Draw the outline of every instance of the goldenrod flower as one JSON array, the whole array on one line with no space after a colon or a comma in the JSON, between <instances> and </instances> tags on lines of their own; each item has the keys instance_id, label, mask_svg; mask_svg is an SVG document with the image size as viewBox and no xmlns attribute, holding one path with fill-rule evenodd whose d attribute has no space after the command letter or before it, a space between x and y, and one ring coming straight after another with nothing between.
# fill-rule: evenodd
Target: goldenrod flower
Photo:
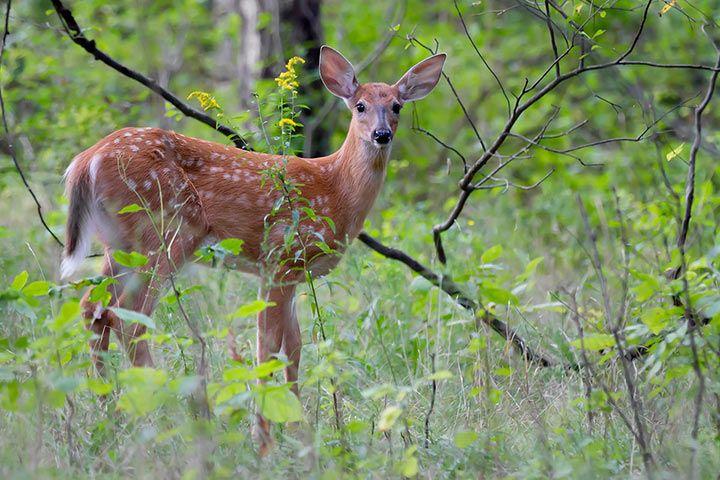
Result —
<instances>
[{"instance_id":1,"label":"goldenrod flower","mask_svg":"<svg viewBox=\"0 0 720 480\"><path fill-rule=\"evenodd\" d=\"M281 129L287 126L291 128L291 130L300 125L296 122L290 118L282 118L278 123L278 125Z\"/></svg>"},{"instance_id":2,"label":"goldenrod flower","mask_svg":"<svg viewBox=\"0 0 720 480\"><path fill-rule=\"evenodd\" d=\"M288 60L285 66L286 70L280 73L280 75L274 79L280 88L288 91L295 92L299 86L297 79L296 65L305 63L305 60L298 56L294 56Z\"/></svg>"},{"instance_id":3,"label":"goldenrod flower","mask_svg":"<svg viewBox=\"0 0 720 480\"><path fill-rule=\"evenodd\" d=\"M222 110L221 106L216 100L214 96L209 93L201 91L193 91L188 95L187 99L197 98L201 106L205 111L213 109Z\"/></svg>"}]
</instances>

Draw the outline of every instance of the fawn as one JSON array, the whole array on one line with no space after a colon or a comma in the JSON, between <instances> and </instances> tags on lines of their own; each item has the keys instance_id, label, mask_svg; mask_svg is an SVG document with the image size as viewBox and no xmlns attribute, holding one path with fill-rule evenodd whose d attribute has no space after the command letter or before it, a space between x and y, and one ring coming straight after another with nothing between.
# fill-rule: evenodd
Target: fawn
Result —
<instances>
[{"instance_id":1,"label":"fawn","mask_svg":"<svg viewBox=\"0 0 720 480\"><path fill-rule=\"evenodd\" d=\"M437 53L414 66L394 85L379 83L358 84L352 65L337 51L323 45L320 56L320 77L329 91L342 99L353 114L347 136L339 150L323 158L302 158L249 152L155 128L127 128L116 131L75 157L65 173L66 193L70 201L66 244L61 267L63 279L73 273L87 253L94 233L105 247L102 275L115 277L117 281L109 287L112 305L151 315L164 282L188 260L198 248L226 238L242 239L242 252L225 260L227 265L261 277L260 296L272 305L257 316L257 362L263 362L282 351L290 361L285 373L296 395L302 340L293 302L296 284L305 281L305 268L314 276L326 275L337 263L345 244L357 236L384 180L392 140L403 104L428 96L440 78L446 55ZM137 339L147 329L139 323L127 325L102 303L90 301L88 291L82 299L83 316L94 335L90 343L96 368L102 375L104 368L101 353L108 350L110 332L114 330L135 366L153 366L147 341ZM286 174L317 214L317 219L304 218L298 227L291 248L286 248L289 211L283 210L270 215L282 193L263 180L263 172L282 163ZM147 264L133 272L114 261L112 253L118 249L143 253L149 260ZM261 446L270 443L268 422L259 416L257 424ZM140 202L143 210L119 214L121 208ZM315 245L320 237L333 252ZM333 222L322 221L322 215L330 218Z\"/></svg>"}]
</instances>

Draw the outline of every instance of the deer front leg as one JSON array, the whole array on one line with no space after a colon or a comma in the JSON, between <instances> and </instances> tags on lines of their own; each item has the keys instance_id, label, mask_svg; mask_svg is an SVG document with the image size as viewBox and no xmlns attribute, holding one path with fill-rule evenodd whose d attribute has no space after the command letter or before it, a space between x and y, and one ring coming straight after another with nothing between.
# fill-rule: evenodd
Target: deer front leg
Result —
<instances>
[{"instance_id":1,"label":"deer front leg","mask_svg":"<svg viewBox=\"0 0 720 480\"><path fill-rule=\"evenodd\" d=\"M260 297L267 302L274 304L258 314L257 325L257 360L258 364L265 362L279 353L283 342L283 335L293 313L294 286L285 286L283 287L261 288ZM260 455L265 455L272 446L272 441L269 422L258 412L256 416L256 423L253 430L253 436L258 443Z\"/></svg>"},{"instance_id":2,"label":"deer front leg","mask_svg":"<svg viewBox=\"0 0 720 480\"><path fill-rule=\"evenodd\" d=\"M302 342L301 332L297 318L294 301L292 301L290 307L290 314L287 322L284 327L283 333L282 348L283 352L287 357L290 362L285 371L286 381L292 384L291 388L294 394L299 397L298 375L300 362L301 358Z\"/></svg>"}]
</instances>

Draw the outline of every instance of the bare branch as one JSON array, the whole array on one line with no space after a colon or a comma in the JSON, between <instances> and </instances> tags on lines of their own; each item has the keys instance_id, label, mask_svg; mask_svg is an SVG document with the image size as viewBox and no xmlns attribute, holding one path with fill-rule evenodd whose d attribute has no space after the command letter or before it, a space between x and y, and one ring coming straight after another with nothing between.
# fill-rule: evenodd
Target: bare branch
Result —
<instances>
[{"instance_id":1,"label":"bare branch","mask_svg":"<svg viewBox=\"0 0 720 480\"><path fill-rule=\"evenodd\" d=\"M26 189L30 194L36 206L37 213L42 225L60 247L64 247L63 243L55 233L50 228L45 219L42 211L42 207L35 193L31 187L17 159L16 153L13 144L12 136L10 132L6 116L5 105L2 90L2 85L0 85L0 107L5 134L9 153L15 168L19 175ZM9 18L12 0L7 1L5 16L4 29L2 40L2 44L0 47L0 64L1 66L9 32Z\"/></svg>"},{"instance_id":2,"label":"bare branch","mask_svg":"<svg viewBox=\"0 0 720 480\"><path fill-rule=\"evenodd\" d=\"M404 252L395 248L386 246L365 232L361 232L358 238L367 246L386 257L401 262L452 297L459 305L475 315L476 321L484 323L514 345L521 353L526 360L544 367L555 366L556 362L535 351L510 327L491 313L481 304L476 302L466 295L450 277L442 275L438 275Z\"/></svg>"},{"instance_id":3,"label":"bare branch","mask_svg":"<svg viewBox=\"0 0 720 480\"><path fill-rule=\"evenodd\" d=\"M162 97L185 115L195 119L209 126L230 139L239 149L252 150L247 143L239 134L229 127L220 123L204 113L191 107L150 78L121 64L97 48L94 40L89 40L84 34L81 28L76 21L71 11L64 6L61 0L51 0L66 32L73 42L77 44L100 61L122 74L140 83Z\"/></svg>"}]
</instances>

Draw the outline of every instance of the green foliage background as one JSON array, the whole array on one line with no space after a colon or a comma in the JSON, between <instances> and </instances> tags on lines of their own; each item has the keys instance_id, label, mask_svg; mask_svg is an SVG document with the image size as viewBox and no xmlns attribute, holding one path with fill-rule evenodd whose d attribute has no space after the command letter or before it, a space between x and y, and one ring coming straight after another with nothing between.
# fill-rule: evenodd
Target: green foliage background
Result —
<instances>
[{"instance_id":1,"label":"green foliage background","mask_svg":"<svg viewBox=\"0 0 720 480\"><path fill-rule=\"evenodd\" d=\"M531 137L557 107L551 132L563 132L586 120L586 126L545 143L556 151L606 138L636 137L661 116L642 142L614 142L575 152L582 161L540 148L503 170L498 181L527 186L555 170L537 189L499 188L475 193L457 223L443 238L450 262L444 268L433 255L432 226L444 220L455 202L462 166L456 156L413 128L413 121L461 151L471 163L483 152L445 81L426 99L403 110L386 183L365 230L449 275L535 346L566 363L581 363L579 336L568 301L574 290L596 379L588 396L583 372L527 364L506 342L461 309L441 291L396 262L381 257L355 242L336 271L316 283L329 341L317 339L317 316L304 286L297 300L304 342L301 379L303 423L276 426L277 446L266 459L258 458L249 432L254 405L242 379L267 374L253 370L254 319L227 316L256 298L257 280L234 272L190 267L178 278L186 307L209 341L209 391L216 413L209 422L199 421L189 394L197 386L198 349L171 296L160 303L150 335L158 370L131 369L116 343L111 346L112 371L106 383L93 375L78 303L83 289L58 284L59 249L37 221L34 205L5 154L0 174L0 238L0 472L3 477L295 477L603 478L647 475L636 440L617 413L632 411L610 330L616 319L607 315L576 198L583 199L596 232L615 313L621 310L625 260L630 273L622 333L628 345L651 344L650 353L631 363L657 475L710 478L720 470L720 425L718 252L718 98L710 104L704 119L704 144L698 156L695 205L686 260L692 305L710 320L696 335L704 386L697 439L691 433L699 385L685 320L669 298L684 288L664 275L681 261L674 245L692 135L693 110L707 86L708 71L623 67L584 74L564 84L527 112L514 131ZM12 5L11 30L0 76L15 147L54 231L61 235L67 211L60 178L73 156L114 130L130 125L158 126L225 143L227 139L175 111L157 96L99 63L65 37L49 1L29 0ZM232 13L214 21L211 2L195 1L67 2L87 35L117 60L166 83L181 99L194 90L211 91L238 123L252 130L254 111L240 111L236 78L226 76L216 54L228 37L236 47L240 18ZM321 6L325 41L357 63L391 30L395 34L387 49L360 76L360 81L395 81L406 69L429 54L409 37L449 53L445 69L487 144L499 133L507 119L505 97L466 39L452 2L409 1L399 22L386 2L328 1ZM536 79L553 59L546 24L520 2L460 2L471 36L509 92L519 92L527 78ZM719 11L716 0L682 1L660 17L663 2L652 2L646 29L633 57L663 63L714 64L716 52L699 27ZM595 46L585 60L595 64L616 57L632 40L644 3L622 0L593 9L592 2L572 0L561 7L572 18L583 20ZM351 115L339 107L326 120L333 148L340 146ZM280 386L265 397L281 421L296 414ZM331 94L302 91L310 112L319 110ZM277 85L265 78L254 86L261 99L272 98ZM231 362L226 352L227 334L232 334L242 362ZM343 399L339 430L333 407L333 390ZM88 260L81 273L90 278L99 270L98 260ZM285 45L286 57L305 54L303 45ZM500 153L511 154L524 144L512 138ZM570 70L580 59L574 50L561 65ZM318 72L304 71L300 83L309 86ZM429 422L429 443L425 445L425 419Z\"/></svg>"}]
</instances>

